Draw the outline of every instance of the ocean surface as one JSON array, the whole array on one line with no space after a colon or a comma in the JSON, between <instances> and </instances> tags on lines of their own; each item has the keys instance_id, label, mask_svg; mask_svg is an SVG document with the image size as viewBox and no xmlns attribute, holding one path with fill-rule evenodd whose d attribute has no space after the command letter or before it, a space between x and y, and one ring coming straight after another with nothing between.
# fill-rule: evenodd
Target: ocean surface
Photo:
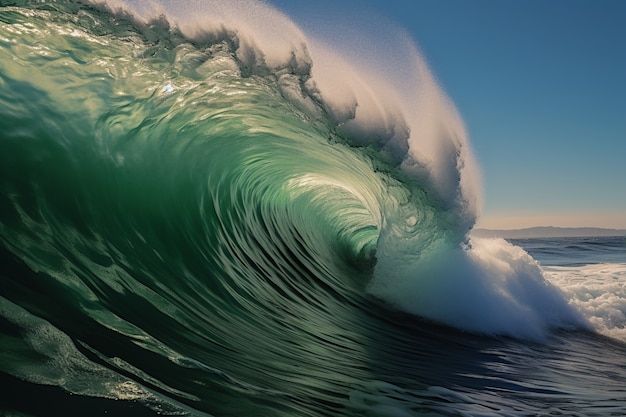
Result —
<instances>
[{"instance_id":1,"label":"ocean surface","mask_svg":"<svg viewBox=\"0 0 626 417\"><path fill-rule=\"evenodd\" d=\"M480 177L462 121L414 45L405 38L381 44L401 57L390 61L377 43L366 55L318 40L269 4L251 1L15 1L0 2L0 415L5 416L548 416L626 416L626 237L502 240L471 237L481 204Z\"/></svg>"}]
</instances>

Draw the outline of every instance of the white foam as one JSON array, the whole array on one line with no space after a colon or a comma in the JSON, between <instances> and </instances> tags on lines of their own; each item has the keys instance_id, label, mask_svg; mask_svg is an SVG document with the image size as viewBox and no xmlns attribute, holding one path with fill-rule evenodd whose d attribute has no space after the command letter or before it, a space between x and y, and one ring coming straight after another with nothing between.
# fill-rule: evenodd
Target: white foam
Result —
<instances>
[{"instance_id":1,"label":"white foam","mask_svg":"<svg viewBox=\"0 0 626 417\"><path fill-rule=\"evenodd\" d=\"M553 266L544 268L546 276L550 282L559 287L565 294L570 304L578 309L589 321L597 332L619 340L626 341L626 263L609 263L570 267L561 267Z\"/></svg>"},{"instance_id":2,"label":"white foam","mask_svg":"<svg viewBox=\"0 0 626 417\"><path fill-rule=\"evenodd\" d=\"M543 339L552 328L561 327L586 326L585 320L566 300L560 290L545 279L539 266L524 250L501 239L483 239L473 238L467 248L450 247L445 243L431 245L429 253L407 255L383 253L378 259L376 279L370 285L370 291L401 309L449 325L474 332L507 335L538 340Z\"/></svg>"}]
</instances>

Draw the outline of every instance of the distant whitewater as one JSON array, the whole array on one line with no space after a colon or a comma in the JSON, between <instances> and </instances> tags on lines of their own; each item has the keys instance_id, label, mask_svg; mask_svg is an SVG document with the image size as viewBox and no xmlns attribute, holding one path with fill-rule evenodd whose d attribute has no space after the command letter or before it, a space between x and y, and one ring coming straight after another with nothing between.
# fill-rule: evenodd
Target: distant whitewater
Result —
<instances>
[{"instance_id":1,"label":"distant whitewater","mask_svg":"<svg viewBox=\"0 0 626 417\"><path fill-rule=\"evenodd\" d=\"M309 37L286 16L265 3L250 1L208 2L58 1L15 1L0 8L0 259L3 266L0 283L0 376L4 388L0 410L11 415L47 415L52 408L66 415L216 415L220 416L369 415L530 415L547 406L556 413L571 415L573 395L595 416L608 408L622 414L626 369L603 373L620 356L623 321L597 313L566 282L567 271L545 270L526 250L500 239L474 239L470 233L480 211L480 178L461 120L410 39L398 38L404 58L382 74L375 63ZM618 286L609 288L619 312L624 280L619 261L609 274ZM602 359L582 358L565 383L561 376L569 358L602 352ZM547 345L560 346L562 358L546 353Z\"/></svg>"}]
</instances>

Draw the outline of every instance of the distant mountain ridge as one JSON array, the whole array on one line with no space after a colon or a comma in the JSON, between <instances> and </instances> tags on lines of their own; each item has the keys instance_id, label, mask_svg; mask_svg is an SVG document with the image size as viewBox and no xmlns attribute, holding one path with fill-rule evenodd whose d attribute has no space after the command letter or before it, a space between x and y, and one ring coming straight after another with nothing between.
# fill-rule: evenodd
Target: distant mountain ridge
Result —
<instances>
[{"instance_id":1,"label":"distant mountain ridge","mask_svg":"<svg viewBox=\"0 0 626 417\"><path fill-rule=\"evenodd\" d=\"M626 236L626 229L614 229L598 228L582 227L574 228L552 227L532 227L523 229L505 230L483 229L476 229L471 232L472 235L478 237L495 237L515 239L555 237L596 237L619 236Z\"/></svg>"}]
</instances>

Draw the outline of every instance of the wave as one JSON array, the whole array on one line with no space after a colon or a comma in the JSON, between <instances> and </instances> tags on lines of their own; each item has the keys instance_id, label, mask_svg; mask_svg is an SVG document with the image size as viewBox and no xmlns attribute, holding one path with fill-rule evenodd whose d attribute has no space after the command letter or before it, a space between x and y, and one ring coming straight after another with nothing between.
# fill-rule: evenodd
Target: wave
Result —
<instances>
[{"instance_id":1,"label":"wave","mask_svg":"<svg viewBox=\"0 0 626 417\"><path fill-rule=\"evenodd\" d=\"M544 341L565 329L597 329L614 337L622 321L604 330L607 320L594 312L603 298L583 299L588 287L563 284L570 271L544 269L522 249L500 239L480 239L470 235L481 205L480 178L461 119L431 74L416 45L400 34L397 40L402 58L379 64L386 53L374 45L358 55L307 34L277 9L260 2L21 1L0 7L0 264L0 328L3 387L29 380L36 392L54 386L85 398L137 401L162 414L273 415L336 415L398 407L407 412L430 406L435 398L451 399L476 412L472 398L439 386L459 377L458 364L447 356L429 368L407 352L435 358L442 345L455 358L477 357L466 369L469 376L483 372L470 367L484 355L466 347L484 339L459 339L464 332ZM470 382L480 393L494 381ZM406 391L401 380L421 380Z\"/></svg>"},{"instance_id":2,"label":"wave","mask_svg":"<svg viewBox=\"0 0 626 417\"><path fill-rule=\"evenodd\" d=\"M251 274L293 280L303 271L351 292L353 283L332 269L349 263L369 293L398 308L464 329L535 338L552 327L582 322L555 289L547 283L532 258L502 241L488 243L467 237L479 211L477 171L460 118L430 74L416 47L403 42L407 58L398 72L405 74L408 65L415 78L389 81L349 65L342 52L321 48L282 14L264 3L242 1L214 3L96 2L94 7L72 2L21 9L11 9L13 22L5 26L5 39L20 35L20 43L4 42L10 53L2 62L5 155L12 155L3 165L10 217L3 225L3 242L36 270L48 270L51 256L61 265L57 279L81 287L86 278L71 270L84 269L93 288L104 284L118 291L130 284L115 275L138 269L128 254L138 252L184 280L198 281L187 273L189 263L204 264L203 269L222 271L222 280ZM18 165L33 167L28 181L15 179ZM101 266L83 258L102 258ZM181 248L192 248L193 258ZM19 24L26 18L33 27Z\"/></svg>"},{"instance_id":3,"label":"wave","mask_svg":"<svg viewBox=\"0 0 626 417\"><path fill-rule=\"evenodd\" d=\"M198 390L228 391L246 406L292 414L306 408L311 389L324 392L324 383L309 372L343 366L358 375L350 364L378 334L395 332L384 324L405 313L472 332L543 340L554 328L588 328L588 323L544 277L537 263L521 249L504 241L471 238L470 231L480 211L479 175L461 119L432 76L414 44L399 38L405 59L387 77L351 62L349 53L307 37L289 18L263 2L78 2L69 0L56 2L17 1L0 9L0 132L0 238L6 269L2 274L0 314L7 327L24 336L11 341L7 352L25 359L8 372L38 383L62 386L70 392L160 403L155 392L166 393L178 406L202 400ZM280 384L265 388L268 373L303 395L285 400ZM176 378L183 369L189 382L184 388ZM323 363L323 357L334 357L336 364ZM271 367L280 361L288 370Z\"/></svg>"}]
</instances>

